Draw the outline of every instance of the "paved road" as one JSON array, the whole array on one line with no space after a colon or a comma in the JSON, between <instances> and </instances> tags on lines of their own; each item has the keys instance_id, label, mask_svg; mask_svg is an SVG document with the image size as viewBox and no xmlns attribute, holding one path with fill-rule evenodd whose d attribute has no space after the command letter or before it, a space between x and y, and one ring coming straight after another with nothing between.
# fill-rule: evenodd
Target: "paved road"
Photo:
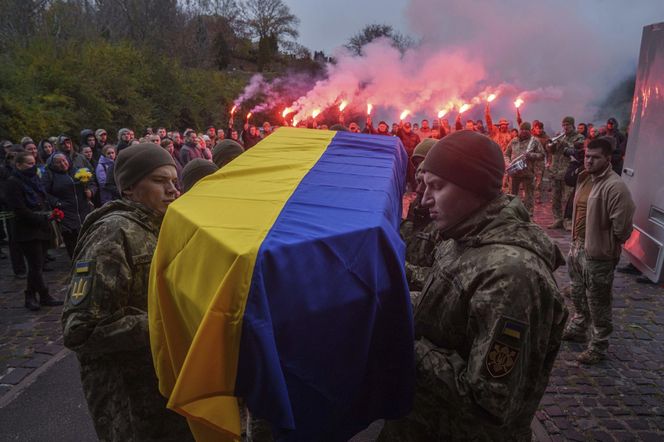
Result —
<instances>
[{"instance_id":1,"label":"paved road","mask_svg":"<svg viewBox=\"0 0 664 442\"><path fill-rule=\"evenodd\" d=\"M96 436L82 391L78 371L78 362L74 354L64 350L54 362L29 385L21 391L16 398L0 409L0 441L97 441Z\"/></svg>"}]
</instances>

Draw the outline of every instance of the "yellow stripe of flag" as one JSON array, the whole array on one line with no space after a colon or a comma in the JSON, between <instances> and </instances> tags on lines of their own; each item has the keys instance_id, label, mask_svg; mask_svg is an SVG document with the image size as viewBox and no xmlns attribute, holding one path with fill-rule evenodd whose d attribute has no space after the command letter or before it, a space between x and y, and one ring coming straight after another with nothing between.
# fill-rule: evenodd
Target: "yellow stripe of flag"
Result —
<instances>
[{"instance_id":1,"label":"yellow stripe of flag","mask_svg":"<svg viewBox=\"0 0 664 442\"><path fill-rule=\"evenodd\" d=\"M303 178L322 156L336 132L286 128L281 128L218 172L204 179L170 206L163 222L151 269L148 307L151 345L160 391L169 399L168 407L186 416L197 440L233 440L239 438L240 426L237 402L234 394L243 316L258 250L282 209Z\"/></svg>"}]
</instances>

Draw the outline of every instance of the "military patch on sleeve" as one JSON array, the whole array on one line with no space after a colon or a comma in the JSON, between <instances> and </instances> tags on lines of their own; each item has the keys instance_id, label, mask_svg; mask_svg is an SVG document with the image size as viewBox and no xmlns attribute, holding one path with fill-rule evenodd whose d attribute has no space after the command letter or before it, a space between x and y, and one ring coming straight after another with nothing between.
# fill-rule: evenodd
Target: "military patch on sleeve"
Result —
<instances>
[{"instance_id":1,"label":"military patch on sleeve","mask_svg":"<svg viewBox=\"0 0 664 442\"><path fill-rule=\"evenodd\" d=\"M526 332L529 324L503 316L497 325L495 333L486 357L486 367L489 375L495 378L500 378L508 375L517 364L522 343L526 338Z\"/></svg>"},{"instance_id":2,"label":"military patch on sleeve","mask_svg":"<svg viewBox=\"0 0 664 442\"><path fill-rule=\"evenodd\" d=\"M89 260L87 261L77 261L74 267L74 273L70 284L69 303L75 306L81 304L90 292L93 284L93 273L95 262L94 260Z\"/></svg>"},{"instance_id":3,"label":"military patch on sleeve","mask_svg":"<svg viewBox=\"0 0 664 442\"><path fill-rule=\"evenodd\" d=\"M489 373L492 377L497 378L503 377L510 373L516 364L520 350L499 342L493 341L491 345L491 348L486 357L486 366Z\"/></svg>"}]
</instances>

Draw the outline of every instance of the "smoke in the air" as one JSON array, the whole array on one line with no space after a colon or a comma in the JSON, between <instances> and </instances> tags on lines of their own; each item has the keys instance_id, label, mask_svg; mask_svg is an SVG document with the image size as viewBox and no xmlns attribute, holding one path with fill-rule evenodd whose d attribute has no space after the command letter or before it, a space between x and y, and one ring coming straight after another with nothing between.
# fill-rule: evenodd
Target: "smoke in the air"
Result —
<instances>
[{"instance_id":1,"label":"smoke in the air","mask_svg":"<svg viewBox=\"0 0 664 442\"><path fill-rule=\"evenodd\" d=\"M505 0L494 2L479 0L454 1L450 0L410 0L405 10L410 28L428 47L443 50L463 48L479 60L484 67L487 74L484 80L489 83L510 83L517 90L532 91L521 95L525 102L521 110L525 119L543 119L557 129L562 116L573 115L579 121L592 121L600 105L614 86L635 72L643 26L664 20L664 0L646 0L626 3L622 0L539 0L535 1ZM513 116L513 98L495 101L494 112L509 117Z\"/></svg>"},{"instance_id":2,"label":"smoke in the air","mask_svg":"<svg viewBox=\"0 0 664 442\"><path fill-rule=\"evenodd\" d=\"M291 121L311 120L312 115L322 113L319 119L333 124L339 114L338 106L343 101L349 102L344 114L357 121L366 114L368 104L373 105L373 120L398 121L400 114L408 109L410 120L434 119L440 111L452 122L462 107L467 109L462 118L482 119L488 96L496 94L491 109L494 120L505 117L515 122L515 99L523 100L520 110L524 120L541 119L549 129L558 130L563 116L572 115L579 121L592 121L599 105L613 86L635 71L642 26L664 19L664 1L633 2L628 6L617 0L542 0L527 2L512 0L493 2L482 0L410 0L405 10L411 33L420 39L420 44L402 54L386 40L377 40L364 47L362 56L356 56L341 48L333 55L337 63L327 65L325 78L316 80L289 75L270 81L256 75L235 103L239 105L261 93L260 104L253 107L252 112L288 109Z\"/></svg>"}]
</instances>

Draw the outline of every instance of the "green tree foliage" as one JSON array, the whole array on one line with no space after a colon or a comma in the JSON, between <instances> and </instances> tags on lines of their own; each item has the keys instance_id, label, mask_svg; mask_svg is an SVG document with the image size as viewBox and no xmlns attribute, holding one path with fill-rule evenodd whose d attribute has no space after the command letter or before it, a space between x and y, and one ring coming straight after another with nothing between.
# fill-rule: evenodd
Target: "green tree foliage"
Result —
<instances>
[{"instance_id":1,"label":"green tree foliage","mask_svg":"<svg viewBox=\"0 0 664 442\"><path fill-rule=\"evenodd\" d=\"M111 134L121 127L141 128L159 125L176 128L203 127L208 124L220 124L227 119L227 103L237 96L247 81L248 75L236 73L232 75L203 69L182 67L178 62L162 57L156 57L148 51L139 49L128 43L114 44L102 41L56 45L46 40L35 40L25 47L17 46L4 55L0 68L0 138L19 139L26 134L38 138L64 133L75 135L83 128L106 128Z\"/></svg>"}]
</instances>

